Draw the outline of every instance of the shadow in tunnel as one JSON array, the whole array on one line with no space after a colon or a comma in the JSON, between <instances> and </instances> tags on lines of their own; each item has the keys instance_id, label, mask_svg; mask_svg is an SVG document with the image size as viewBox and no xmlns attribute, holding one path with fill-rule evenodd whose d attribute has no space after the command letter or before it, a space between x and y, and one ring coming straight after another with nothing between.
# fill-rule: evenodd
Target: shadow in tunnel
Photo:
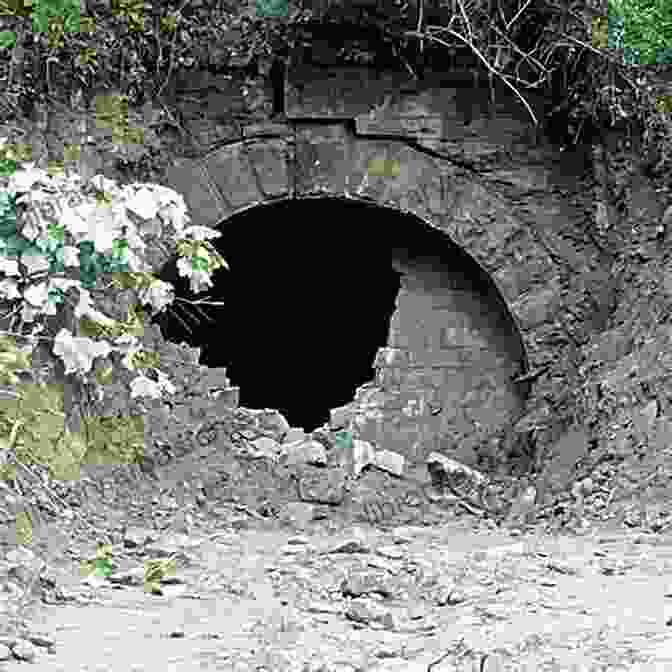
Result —
<instances>
[{"instance_id":1,"label":"shadow in tunnel","mask_svg":"<svg viewBox=\"0 0 672 672\"><path fill-rule=\"evenodd\" d=\"M232 384L240 387L240 405L249 408L274 408L280 410L291 424L309 431L329 420L329 410L352 401L356 388L373 379L375 352L387 344L390 322L400 285L400 275L392 268L389 244L385 244L391 221L401 216L385 209L332 199L285 201L250 209L221 223L222 236L212 241L231 269L215 272L212 289L194 296L172 260L159 275L160 279L175 284L176 296L194 300L206 296L225 303L222 307L200 306L212 321L190 322L191 334L178 322L174 310L184 319L184 313L176 307L152 319L169 341L201 348L201 365L226 368Z\"/></svg>"}]
</instances>

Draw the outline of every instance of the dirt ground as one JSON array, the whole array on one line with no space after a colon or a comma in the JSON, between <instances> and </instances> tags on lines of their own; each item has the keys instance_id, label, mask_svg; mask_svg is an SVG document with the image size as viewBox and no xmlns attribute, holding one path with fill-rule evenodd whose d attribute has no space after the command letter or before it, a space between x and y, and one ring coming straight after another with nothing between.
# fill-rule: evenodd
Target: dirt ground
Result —
<instances>
[{"instance_id":1,"label":"dirt ground","mask_svg":"<svg viewBox=\"0 0 672 672\"><path fill-rule=\"evenodd\" d=\"M585 526L577 531L549 532L548 524L508 528L452 505L429 500L409 484L384 489L380 474L369 473L341 506L310 507L299 501L294 483L258 461L233 469L219 456L195 454L158 472L156 481L137 474L123 483L117 475L104 487L83 491L73 519L45 515L34 548L50 558L27 614L22 649L26 660L0 660L0 670L14 671L28 666L39 672L188 672L199 670L322 672L404 672L577 670L672 670L672 537L665 529L654 534L635 528ZM101 539L111 544L113 572L97 582L83 580L81 564L93 556ZM143 577L146 560L174 558L176 571L160 583L160 595L145 591ZM214 477L219 468L229 479Z\"/></svg>"}]
</instances>

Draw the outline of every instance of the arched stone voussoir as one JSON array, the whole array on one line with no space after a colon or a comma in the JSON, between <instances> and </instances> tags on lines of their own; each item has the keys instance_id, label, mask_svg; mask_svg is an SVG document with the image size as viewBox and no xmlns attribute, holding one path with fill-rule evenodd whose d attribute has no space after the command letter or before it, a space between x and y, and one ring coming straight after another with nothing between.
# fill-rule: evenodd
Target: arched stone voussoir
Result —
<instances>
[{"instance_id":1,"label":"arched stone voussoir","mask_svg":"<svg viewBox=\"0 0 672 672\"><path fill-rule=\"evenodd\" d=\"M255 167L255 163L248 152L248 141L241 141L226 145L207 154L201 159L200 163L207 172L210 180L217 188L227 205L230 212L251 204L262 202L265 198L264 191Z\"/></svg>"},{"instance_id":2,"label":"arched stone voussoir","mask_svg":"<svg viewBox=\"0 0 672 672\"><path fill-rule=\"evenodd\" d=\"M417 150L400 143L388 143L389 147L383 156L384 162L382 175L373 175L369 164L369 179L363 181L357 192L374 198L382 204L392 205L401 210L425 218L433 214L450 212L455 205L457 175L451 166ZM369 163L373 160L380 160L379 147L373 147L367 154Z\"/></svg>"},{"instance_id":3,"label":"arched stone voussoir","mask_svg":"<svg viewBox=\"0 0 672 672\"><path fill-rule=\"evenodd\" d=\"M251 139L245 143L246 151L254 171L257 175L258 183L265 197L270 198L275 198L293 194L293 188L290 177L290 165L294 163L294 153L288 140L280 138L268 138L264 139Z\"/></svg>"},{"instance_id":4,"label":"arched stone voussoir","mask_svg":"<svg viewBox=\"0 0 672 672\"><path fill-rule=\"evenodd\" d=\"M426 215L416 211L416 216L432 228L441 232L451 242L466 252L480 269L510 316L520 337L524 352L526 366L533 368L538 365L537 349L533 345L540 337L540 330L553 312L561 309L561 287L552 281L557 274L555 263L527 226L495 195L478 185L461 182L456 178L446 202L446 208L443 212Z\"/></svg>"},{"instance_id":5,"label":"arched stone voussoir","mask_svg":"<svg viewBox=\"0 0 672 672\"><path fill-rule=\"evenodd\" d=\"M470 218L468 228L465 222L453 217L447 228L451 239L469 254L487 275L511 316L521 337L530 367L534 368L539 364L535 355L537 349L530 346L540 338L539 331L562 306L562 287L553 281L557 274L557 266L529 229L514 217L508 217L497 226L492 224L488 227L488 219L484 216L480 221L478 217Z\"/></svg>"},{"instance_id":6,"label":"arched stone voussoir","mask_svg":"<svg viewBox=\"0 0 672 672\"><path fill-rule=\"evenodd\" d=\"M216 187L210 180L206 169L196 161L187 160L179 164L168 167L163 180L164 185L171 188L182 195L185 201L190 219L190 224L200 226L215 228L220 221L229 214L230 208Z\"/></svg>"},{"instance_id":7,"label":"arched stone voussoir","mask_svg":"<svg viewBox=\"0 0 672 672\"><path fill-rule=\"evenodd\" d=\"M517 301L520 295L538 283L544 284L555 274L556 264L527 223L516 212L508 202L482 185L463 179L454 185L454 208L440 217L446 222L442 226L455 243L470 253L489 275L498 280L502 293L508 302Z\"/></svg>"},{"instance_id":8,"label":"arched stone voussoir","mask_svg":"<svg viewBox=\"0 0 672 672\"><path fill-rule=\"evenodd\" d=\"M562 287L551 280L558 275L557 265L529 225L516 211L508 198L480 181L472 179L453 165L395 140L366 139L349 136L346 126L335 124L296 130L294 141L284 137L253 138L228 144L208 154L199 161L186 162L167 171L168 185L183 194L193 223L218 228L223 221L252 208L289 200L310 200L328 197L371 205L413 216L442 235L436 239L439 248L443 236L447 245L460 247L479 267L485 280L514 323L529 366L535 368L540 350L535 344L543 341L543 331L553 313L562 310Z\"/></svg>"},{"instance_id":9,"label":"arched stone voussoir","mask_svg":"<svg viewBox=\"0 0 672 672\"><path fill-rule=\"evenodd\" d=\"M316 127L297 130L295 139L294 192L297 197L320 194L337 196L349 190L351 164L348 139L346 129L340 125Z\"/></svg>"}]
</instances>

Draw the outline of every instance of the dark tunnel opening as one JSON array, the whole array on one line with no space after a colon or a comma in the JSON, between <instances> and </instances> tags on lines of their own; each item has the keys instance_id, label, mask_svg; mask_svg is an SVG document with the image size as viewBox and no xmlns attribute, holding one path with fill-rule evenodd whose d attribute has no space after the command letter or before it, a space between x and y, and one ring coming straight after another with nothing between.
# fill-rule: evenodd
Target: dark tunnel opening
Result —
<instances>
[{"instance_id":1,"label":"dark tunnel opening","mask_svg":"<svg viewBox=\"0 0 672 672\"><path fill-rule=\"evenodd\" d=\"M403 273L405 286L422 268L441 273L443 283L474 292L484 298L478 323L489 333L498 332L498 337L489 337L490 346L519 363L521 372L527 371L525 352L518 328L492 278L472 257L441 232L414 216L371 204L332 198L281 201L252 208L221 223L222 236L212 241L231 269L215 272L213 288L199 295L192 294L185 279L178 276L175 260L168 263L158 277L175 285L177 297L195 300L207 297L225 305L200 307L210 320L199 317L192 306L185 306L194 317L188 320L184 305L176 301L167 311L153 318L167 340L201 348L201 365L226 368L231 384L240 387L240 405L247 408L278 408L292 425L309 431L330 421L329 410L353 402L357 388L375 379L374 361L378 350L390 344L390 326L397 304ZM188 321L191 334L182 322Z\"/></svg>"},{"instance_id":2,"label":"dark tunnel opening","mask_svg":"<svg viewBox=\"0 0 672 672\"><path fill-rule=\"evenodd\" d=\"M329 421L329 410L352 401L356 388L373 379L376 350L387 345L390 322L401 280L391 263L390 232L401 228L399 220L410 218L382 208L335 199L286 201L255 207L233 217L218 227L223 235L212 241L231 269L215 272L211 289L198 295L190 292L187 281L178 275L175 260L168 263L158 277L175 285L177 298L201 299L208 295L212 300L225 302L222 307L200 306L213 321L188 319L178 302L153 319L168 340L201 348L201 365L226 368L232 384L240 387L240 405L249 408L276 408L293 424L309 431ZM191 335L175 316L175 312L190 325Z\"/></svg>"}]
</instances>

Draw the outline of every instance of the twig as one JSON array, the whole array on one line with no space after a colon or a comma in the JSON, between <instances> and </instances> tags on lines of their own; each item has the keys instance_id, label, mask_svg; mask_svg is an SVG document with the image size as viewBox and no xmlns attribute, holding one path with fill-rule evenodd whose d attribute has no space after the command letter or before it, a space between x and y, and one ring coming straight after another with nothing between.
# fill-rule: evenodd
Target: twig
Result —
<instances>
[{"instance_id":1,"label":"twig","mask_svg":"<svg viewBox=\"0 0 672 672\"><path fill-rule=\"evenodd\" d=\"M623 65L618 59L614 58L608 54L603 50L597 49L590 45L567 34L564 37L581 46L588 49L597 54L601 56L606 60L616 65ZM567 46L560 42L554 45L554 49L561 46Z\"/></svg>"},{"instance_id":2,"label":"twig","mask_svg":"<svg viewBox=\"0 0 672 672\"><path fill-rule=\"evenodd\" d=\"M461 0L457 0L459 6L469 35L469 40L473 42L473 36L469 19ZM451 31L452 33L452 28Z\"/></svg>"},{"instance_id":3,"label":"twig","mask_svg":"<svg viewBox=\"0 0 672 672\"><path fill-rule=\"evenodd\" d=\"M524 105L533 121L534 125L538 125L538 120L529 104L522 95L508 80L508 76L494 69L492 66L476 47L475 45L462 35L451 29L448 32L462 41L471 49L484 64L489 71L497 75L504 83L507 87L511 89ZM446 47L450 48L451 45L442 40L431 35L424 35L429 39L439 43ZM402 34L417 37L423 36L413 31L406 31Z\"/></svg>"},{"instance_id":4,"label":"twig","mask_svg":"<svg viewBox=\"0 0 672 672\"><path fill-rule=\"evenodd\" d=\"M527 60L528 59L534 62L537 67L543 72L547 74L549 72L542 63L532 56L536 48L527 54L517 47L513 41L502 31L495 25L493 24L492 28L498 35L506 40L514 51L524 57L523 60ZM518 65L518 68L520 65L521 61Z\"/></svg>"},{"instance_id":5,"label":"twig","mask_svg":"<svg viewBox=\"0 0 672 672\"><path fill-rule=\"evenodd\" d=\"M413 70L406 58L398 51L396 45L392 42L392 50L396 57L400 59L410 74L414 79L418 79L417 73Z\"/></svg>"},{"instance_id":6,"label":"twig","mask_svg":"<svg viewBox=\"0 0 672 672\"><path fill-rule=\"evenodd\" d=\"M204 320L212 322L215 322L215 320L201 309L198 306L195 302L192 304L195 311L199 313ZM208 304L206 302L206 305L210 305ZM185 309L186 311L186 307L184 307Z\"/></svg>"},{"instance_id":7,"label":"twig","mask_svg":"<svg viewBox=\"0 0 672 672\"><path fill-rule=\"evenodd\" d=\"M174 31L170 53L169 65L166 77L153 98L158 98L169 81L174 65L174 50L177 37L179 24L182 19L182 12L191 1L192 0L184 0L181 6L176 10L175 14L177 17L177 24Z\"/></svg>"},{"instance_id":8,"label":"twig","mask_svg":"<svg viewBox=\"0 0 672 672\"><path fill-rule=\"evenodd\" d=\"M173 317L175 317L182 325L186 330L187 332L191 334L192 332L191 328L187 325L185 321L178 315L177 311L178 305L175 305L170 307L171 312ZM179 308L183 309L182 307Z\"/></svg>"},{"instance_id":9,"label":"twig","mask_svg":"<svg viewBox=\"0 0 672 672\"><path fill-rule=\"evenodd\" d=\"M224 306L226 302L218 301L208 301L206 296L204 299L192 300L185 299L180 297L176 297L176 300L193 305L205 305L220 306Z\"/></svg>"},{"instance_id":10,"label":"twig","mask_svg":"<svg viewBox=\"0 0 672 672\"><path fill-rule=\"evenodd\" d=\"M527 1L518 11L510 22L506 23L506 29L509 30L509 29L513 23L517 20L520 15L529 5L531 1L532 0L527 0Z\"/></svg>"},{"instance_id":11,"label":"twig","mask_svg":"<svg viewBox=\"0 0 672 672\"><path fill-rule=\"evenodd\" d=\"M22 43L24 36L24 26L22 22L18 28L18 37L15 45L12 50L10 57L10 61L8 78L7 89L11 88L13 83L15 62L18 63L17 54L20 54L23 58L23 52Z\"/></svg>"}]
</instances>

